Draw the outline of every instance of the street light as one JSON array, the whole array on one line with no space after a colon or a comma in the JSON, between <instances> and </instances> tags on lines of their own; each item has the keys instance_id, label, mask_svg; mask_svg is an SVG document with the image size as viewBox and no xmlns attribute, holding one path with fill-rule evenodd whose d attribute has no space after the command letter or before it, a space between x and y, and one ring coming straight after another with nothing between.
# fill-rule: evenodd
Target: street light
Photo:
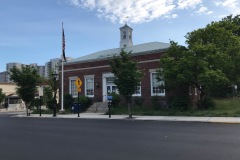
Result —
<instances>
[{"instance_id":1,"label":"street light","mask_svg":"<svg viewBox=\"0 0 240 160\"><path fill-rule=\"evenodd\" d=\"M56 109L57 105L56 96L56 92L57 88L56 90L57 86L56 88L56 82L58 75L56 72L52 74L54 83L54 99L53 112L53 117L56 117Z\"/></svg>"}]
</instances>

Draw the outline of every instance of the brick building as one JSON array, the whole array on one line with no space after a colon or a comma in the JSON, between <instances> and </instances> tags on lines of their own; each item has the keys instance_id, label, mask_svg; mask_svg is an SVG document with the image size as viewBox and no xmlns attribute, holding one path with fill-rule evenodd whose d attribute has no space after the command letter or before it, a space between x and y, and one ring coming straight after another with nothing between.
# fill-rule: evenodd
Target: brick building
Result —
<instances>
[{"instance_id":1,"label":"brick building","mask_svg":"<svg viewBox=\"0 0 240 160\"><path fill-rule=\"evenodd\" d=\"M141 96L144 100L145 103L150 103L153 96L158 96L159 101L164 103L166 99L166 95L165 90L160 87L164 82L162 81L160 82L156 80L156 72L159 67L159 62L161 55L166 52L170 45L169 43L153 42L135 45L133 45L132 38L132 31L134 30L125 24L124 26L120 28L120 48L105 50L94 53L71 60L64 64L64 92L70 94L74 97L77 97L77 92L75 82L78 76L83 83L81 90L80 95L84 95L92 98L94 102L103 102L107 100L107 95L112 92L117 92L117 88L113 81L114 76L111 72L111 68L109 64L109 59L111 59L114 55L118 55L123 48L126 51L132 51L132 56L138 63L138 67L144 72L144 76L141 82L141 85L136 88L136 93L132 96Z\"/></svg>"}]
</instances>

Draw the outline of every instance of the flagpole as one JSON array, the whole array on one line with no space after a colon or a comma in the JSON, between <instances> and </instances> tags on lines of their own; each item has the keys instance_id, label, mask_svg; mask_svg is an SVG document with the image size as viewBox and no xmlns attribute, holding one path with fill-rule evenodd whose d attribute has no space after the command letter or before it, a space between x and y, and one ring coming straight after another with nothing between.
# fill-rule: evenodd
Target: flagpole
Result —
<instances>
[{"instance_id":1,"label":"flagpole","mask_svg":"<svg viewBox=\"0 0 240 160\"><path fill-rule=\"evenodd\" d=\"M65 110L64 109L63 107L64 101L64 95L63 97L64 93L64 87L63 89L64 85L63 84L64 80L63 82L64 78L64 70L63 59L64 57L63 56L64 52L63 54L64 50L62 49L62 57L61 55L62 63L62 69L61 84L61 111ZM63 30L63 22L62 24L62 32ZM61 44L63 45L63 43ZM61 47L63 48L63 46ZM65 46L64 47L65 49Z\"/></svg>"}]
</instances>

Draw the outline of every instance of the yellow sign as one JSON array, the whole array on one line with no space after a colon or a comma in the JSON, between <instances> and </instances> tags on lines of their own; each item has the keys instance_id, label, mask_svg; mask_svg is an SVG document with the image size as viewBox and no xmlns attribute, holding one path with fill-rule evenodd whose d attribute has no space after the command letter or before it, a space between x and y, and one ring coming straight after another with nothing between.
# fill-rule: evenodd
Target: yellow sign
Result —
<instances>
[{"instance_id":1,"label":"yellow sign","mask_svg":"<svg viewBox=\"0 0 240 160\"><path fill-rule=\"evenodd\" d=\"M79 87L77 87L77 92L81 92L81 88Z\"/></svg>"},{"instance_id":2,"label":"yellow sign","mask_svg":"<svg viewBox=\"0 0 240 160\"><path fill-rule=\"evenodd\" d=\"M76 85L79 89L81 87L82 83L82 82L80 78L77 78L75 82Z\"/></svg>"}]
</instances>

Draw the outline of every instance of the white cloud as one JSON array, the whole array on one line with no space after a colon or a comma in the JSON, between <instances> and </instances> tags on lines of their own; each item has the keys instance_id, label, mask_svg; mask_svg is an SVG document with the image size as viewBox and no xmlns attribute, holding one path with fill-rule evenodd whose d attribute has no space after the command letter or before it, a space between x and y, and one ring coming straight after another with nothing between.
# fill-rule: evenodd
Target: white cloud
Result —
<instances>
[{"instance_id":1,"label":"white cloud","mask_svg":"<svg viewBox=\"0 0 240 160\"><path fill-rule=\"evenodd\" d=\"M177 14L173 14L172 17L173 18L177 18L179 16Z\"/></svg>"},{"instance_id":2,"label":"white cloud","mask_svg":"<svg viewBox=\"0 0 240 160\"><path fill-rule=\"evenodd\" d=\"M136 2L133 0L103 0L93 1L96 3L90 3L89 0L81 0L81 3L83 7L88 8L96 8L98 13L99 18L100 17L104 17L111 20L113 22L119 21L118 22L123 24L126 20L131 23L140 23L150 21L157 18L161 17L161 16L169 13L173 10L175 6L171 4L171 0L138 0L140 1ZM127 20L126 17L130 17Z\"/></svg>"},{"instance_id":3,"label":"white cloud","mask_svg":"<svg viewBox=\"0 0 240 160\"><path fill-rule=\"evenodd\" d=\"M217 6L223 6L224 7L233 8L238 5L238 1L237 3L238 0L219 0L215 2Z\"/></svg>"},{"instance_id":4,"label":"white cloud","mask_svg":"<svg viewBox=\"0 0 240 160\"><path fill-rule=\"evenodd\" d=\"M239 0L215 0L215 5L221 7L225 8L227 10L232 14L234 15L239 14L240 14L240 5Z\"/></svg>"},{"instance_id":5,"label":"white cloud","mask_svg":"<svg viewBox=\"0 0 240 160\"><path fill-rule=\"evenodd\" d=\"M178 0L178 4L177 2L178 6L178 8L183 9L194 8L198 5L202 3L202 0Z\"/></svg>"},{"instance_id":6,"label":"white cloud","mask_svg":"<svg viewBox=\"0 0 240 160\"><path fill-rule=\"evenodd\" d=\"M200 15L203 14L204 14L208 15L213 13L213 11L209 11L207 7L203 6L202 6L198 9L199 10L195 12Z\"/></svg>"},{"instance_id":7,"label":"white cloud","mask_svg":"<svg viewBox=\"0 0 240 160\"><path fill-rule=\"evenodd\" d=\"M74 5L75 6L97 11L97 16L99 17L108 19L113 22L123 23L127 22L132 23L141 23L151 21L155 19L168 17L169 18L176 18L179 16L176 14L171 13L176 9L180 10L190 8L194 8L198 5L202 3L202 0L136 0L81 0L69 0L70 4Z\"/></svg>"},{"instance_id":8,"label":"white cloud","mask_svg":"<svg viewBox=\"0 0 240 160\"><path fill-rule=\"evenodd\" d=\"M176 14L169 15L171 14L164 16L164 18L171 19L178 18L178 15Z\"/></svg>"}]
</instances>

